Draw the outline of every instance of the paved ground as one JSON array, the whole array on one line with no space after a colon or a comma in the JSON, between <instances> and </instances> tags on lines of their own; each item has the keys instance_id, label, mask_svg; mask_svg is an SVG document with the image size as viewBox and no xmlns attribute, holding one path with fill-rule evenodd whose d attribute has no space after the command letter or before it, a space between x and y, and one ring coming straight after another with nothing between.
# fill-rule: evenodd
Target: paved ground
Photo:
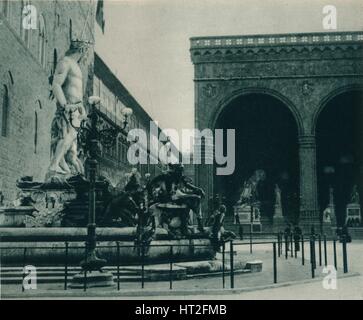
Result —
<instances>
[{"instance_id":1,"label":"paved ground","mask_svg":"<svg viewBox=\"0 0 363 320\"><path fill-rule=\"evenodd\" d=\"M258 259L264 261L262 273L235 275L235 291L222 290L222 277L217 277L177 281L173 282L173 290L169 291L169 282L150 282L145 284L145 288L141 290L140 283L121 283L121 289L119 293L114 289L90 289L85 293L81 290L70 290L64 291L61 284L39 284L37 290L21 293L21 285L2 285L2 298L11 297L25 298L36 297L50 297L54 298L69 297L92 297L125 299L123 298L154 299L196 299L200 300L204 298L213 299L363 299L363 277L357 276L357 272L363 274L363 241L356 241L348 245L349 277L344 277L342 270L342 263L341 244L337 243L338 281L337 290L327 290L323 288L322 280L325 275L319 265L319 257L317 245L317 264L316 277L312 283L311 268L308 260L309 254L308 245L305 246L305 266L302 266L301 255L297 259L289 257L286 261L284 255L277 259L278 281L277 287L273 284L272 245L255 245L253 255L249 254L249 246L241 246L236 248L238 253L236 258L242 257L251 260ZM328 264L333 264L333 247L330 242L327 249ZM229 274L225 279L225 287L230 288ZM324 255L322 251L322 264L324 264Z\"/></svg>"}]
</instances>

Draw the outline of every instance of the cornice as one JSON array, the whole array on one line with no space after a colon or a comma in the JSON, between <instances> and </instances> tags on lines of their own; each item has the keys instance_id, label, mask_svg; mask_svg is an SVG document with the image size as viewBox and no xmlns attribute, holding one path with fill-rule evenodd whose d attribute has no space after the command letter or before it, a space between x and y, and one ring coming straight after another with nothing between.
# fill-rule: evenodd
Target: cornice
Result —
<instances>
[{"instance_id":1,"label":"cornice","mask_svg":"<svg viewBox=\"0 0 363 320\"><path fill-rule=\"evenodd\" d=\"M207 37L199 37L191 38L191 58L194 63L198 63L218 61L222 59L235 60L243 60L250 59L257 56L263 59L275 54L282 55L289 60L289 55L294 59L298 56L304 54L309 56L313 53L321 54L327 51L332 52L337 51L341 52L354 51L359 51L359 56L363 47L363 32L340 32L338 33L315 33L295 34L261 35L239 36Z\"/></svg>"}]
</instances>

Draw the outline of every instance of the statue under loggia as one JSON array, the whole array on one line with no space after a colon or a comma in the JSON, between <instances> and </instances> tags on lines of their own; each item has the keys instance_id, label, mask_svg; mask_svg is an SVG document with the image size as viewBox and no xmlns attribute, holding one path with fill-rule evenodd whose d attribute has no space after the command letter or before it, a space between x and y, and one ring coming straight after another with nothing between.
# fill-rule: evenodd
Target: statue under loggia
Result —
<instances>
[{"instance_id":1,"label":"statue under loggia","mask_svg":"<svg viewBox=\"0 0 363 320\"><path fill-rule=\"evenodd\" d=\"M252 176L244 182L240 198L234 207L234 211L235 219L236 223L242 225L248 225L252 227L257 231L261 231L260 210L260 202L258 190L258 186L260 182L266 180L266 174L264 170L259 169L254 172Z\"/></svg>"}]
</instances>

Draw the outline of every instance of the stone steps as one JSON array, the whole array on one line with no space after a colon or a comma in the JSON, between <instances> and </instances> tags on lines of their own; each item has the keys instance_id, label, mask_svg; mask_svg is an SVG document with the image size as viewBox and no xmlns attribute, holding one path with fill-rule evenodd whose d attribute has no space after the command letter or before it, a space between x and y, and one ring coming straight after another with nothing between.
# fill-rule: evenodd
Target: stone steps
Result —
<instances>
[{"instance_id":1,"label":"stone steps","mask_svg":"<svg viewBox=\"0 0 363 320\"><path fill-rule=\"evenodd\" d=\"M183 262L173 264L171 273L173 280L184 280L193 278L214 277L222 275L222 268L223 264L217 260L207 261ZM64 283L65 276L64 267L56 266L42 266L37 268L37 283ZM144 270L144 281L169 281L170 277L170 264L158 264L156 265L145 265ZM21 284L23 277L23 268L18 266L1 267L1 284ZM142 273L141 266L120 266L119 275L120 282L142 282ZM262 261L258 271L251 267L251 263L247 262L235 261L234 268L234 273L239 274L243 274L261 271L262 267ZM68 281L71 281L72 277L82 271L80 267L70 266L67 271L68 275ZM117 268L113 266L102 268L112 273L114 282L117 282ZM224 270L227 274L230 270L229 261L226 261Z\"/></svg>"}]
</instances>

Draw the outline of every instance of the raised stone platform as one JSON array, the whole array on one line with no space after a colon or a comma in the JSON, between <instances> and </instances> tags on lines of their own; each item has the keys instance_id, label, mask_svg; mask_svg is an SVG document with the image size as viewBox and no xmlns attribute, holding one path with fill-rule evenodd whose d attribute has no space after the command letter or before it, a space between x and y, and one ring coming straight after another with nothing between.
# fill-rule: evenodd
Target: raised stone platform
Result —
<instances>
[{"instance_id":1,"label":"raised stone platform","mask_svg":"<svg viewBox=\"0 0 363 320\"><path fill-rule=\"evenodd\" d=\"M31 214L34 210L35 209L31 206L21 206L12 208L4 207L0 207L0 227L24 227L24 221L26 216Z\"/></svg>"},{"instance_id":2,"label":"raised stone platform","mask_svg":"<svg viewBox=\"0 0 363 320\"><path fill-rule=\"evenodd\" d=\"M3 265L16 265L23 264L24 256L24 248L26 248L26 255L25 259L27 263L33 263L37 265L64 265L66 260L70 265L76 265L83 259L85 252L85 244L87 232L86 228L0 228L0 238L1 260ZM170 247L173 246L173 261L185 261L214 259L215 251L209 239L198 234L193 235L189 238L176 240L171 238L165 229L156 229L155 239L151 242L151 246L147 252L145 259L150 263L166 262L170 262ZM98 249L97 250L99 257L107 260L108 264L115 265L118 258L122 265L140 264L141 258L138 251L135 247L136 228L97 228ZM117 256L117 241L119 244L120 248L119 259ZM65 242L68 242L68 251L66 253Z\"/></svg>"}]
</instances>

